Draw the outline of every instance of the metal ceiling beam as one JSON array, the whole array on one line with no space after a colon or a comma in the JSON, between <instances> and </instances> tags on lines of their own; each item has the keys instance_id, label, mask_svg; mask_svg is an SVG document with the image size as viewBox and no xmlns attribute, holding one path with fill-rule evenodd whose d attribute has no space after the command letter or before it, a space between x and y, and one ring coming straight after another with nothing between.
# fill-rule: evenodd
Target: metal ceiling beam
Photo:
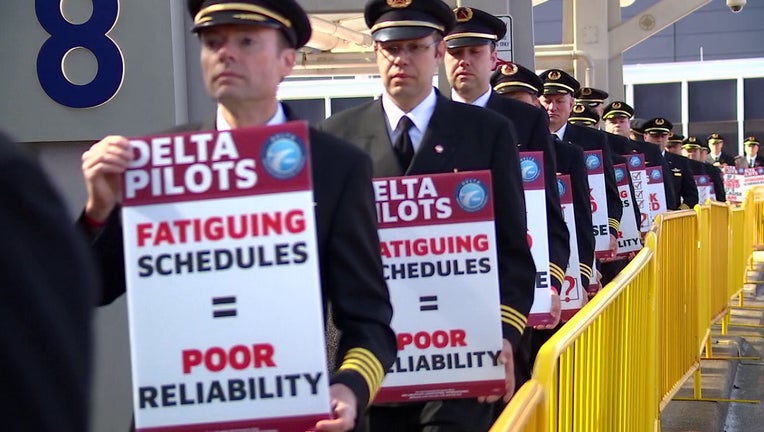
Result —
<instances>
[{"instance_id":1,"label":"metal ceiling beam","mask_svg":"<svg viewBox=\"0 0 764 432\"><path fill-rule=\"evenodd\" d=\"M640 14L610 29L609 34L609 50L610 58L619 55L686 16L711 2L711 0L663 0L653 5Z\"/></svg>"}]
</instances>

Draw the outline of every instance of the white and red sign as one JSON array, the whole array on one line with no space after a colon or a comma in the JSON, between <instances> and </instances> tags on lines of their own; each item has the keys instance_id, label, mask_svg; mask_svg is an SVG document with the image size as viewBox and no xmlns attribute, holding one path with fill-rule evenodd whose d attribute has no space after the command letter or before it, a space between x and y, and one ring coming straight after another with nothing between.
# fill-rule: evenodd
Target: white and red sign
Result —
<instances>
[{"instance_id":1,"label":"white and red sign","mask_svg":"<svg viewBox=\"0 0 764 432\"><path fill-rule=\"evenodd\" d=\"M549 313L551 308L551 293L549 275L549 248L547 224L545 178L543 159L543 152L520 152L520 166L526 205L528 239L537 271L535 281L534 301L528 319L527 326L534 326L552 323L552 318Z\"/></svg>"},{"instance_id":2,"label":"white and red sign","mask_svg":"<svg viewBox=\"0 0 764 432\"><path fill-rule=\"evenodd\" d=\"M561 318L564 322L568 320L584 305L584 293L581 284L581 278L576 225L572 192L572 187L569 175L563 175L557 174L558 188L563 216L570 235L570 254L565 274L565 278L560 295L561 305Z\"/></svg>"},{"instance_id":3,"label":"white and red sign","mask_svg":"<svg viewBox=\"0 0 764 432\"><path fill-rule=\"evenodd\" d=\"M708 199L715 200L715 196L713 192L713 185L711 181L710 176L706 175L695 175L694 180L698 191L699 201L697 201L701 204L705 204Z\"/></svg>"},{"instance_id":4,"label":"white and red sign","mask_svg":"<svg viewBox=\"0 0 764 432\"><path fill-rule=\"evenodd\" d=\"M623 207L623 212L618 233L618 256L627 257L630 253L638 251L642 248L641 237L641 233L637 225L636 217L633 207L633 200L629 183L629 172L625 164L614 164L614 171L616 183Z\"/></svg>"},{"instance_id":5,"label":"white and red sign","mask_svg":"<svg viewBox=\"0 0 764 432\"><path fill-rule=\"evenodd\" d=\"M646 166L643 154L639 153L623 155L627 162L627 167L631 178L634 191L634 197L640 213L640 219L638 222L640 231L644 233L650 230L649 196L647 189L647 177Z\"/></svg>"},{"instance_id":6,"label":"white and red sign","mask_svg":"<svg viewBox=\"0 0 764 432\"><path fill-rule=\"evenodd\" d=\"M655 167L647 167L648 186L647 191L649 199L649 206L650 216L649 224L652 225L656 216L667 211L668 210L665 192L663 170L661 166Z\"/></svg>"},{"instance_id":7,"label":"white and red sign","mask_svg":"<svg viewBox=\"0 0 764 432\"><path fill-rule=\"evenodd\" d=\"M724 184L727 201L731 203L741 203L744 197L746 186L745 169L732 166L722 167L724 176Z\"/></svg>"},{"instance_id":8,"label":"white and red sign","mask_svg":"<svg viewBox=\"0 0 764 432\"><path fill-rule=\"evenodd\" d=\"M601 150L584 151L586 166L590 190L590 201L591 203L593 231L595 236L595 255L597 258L610 256L609 248L610 242L610 237L608 217L608 209L606 195L606 188L604 174L604 166L602 152Z\"/></svg>"},{"instance_id":9,"label":"white and red sign","mask_svg":"<svg viewBox=\"0 0 764 432\"><path fill-rule=\"evenodd\" d=\"M398 355L385 378L376 399L376 403L474 397L483 395L502 394L504 390L504 369L499 360L502 344L497 254L490 175L488 170L434 175L397 177L375 179L374 184L384 273L395 313L391 324L397 335Z\"/></svg>"},{"instance_id":10,"label":"white and red sign","mask_svg":"<svg viewBox=\"0 0 764 432\"><path fill-rule=\"evenodd\" d=\"M137 431L307 430L330 414L322 307L313 204L307 124L300 122L265 128L199 132L131 139L135 157L124 176L123 226L132 366L134 414ZM273 325L288 318L289 325Z\"/></svg>"}]
</instances>

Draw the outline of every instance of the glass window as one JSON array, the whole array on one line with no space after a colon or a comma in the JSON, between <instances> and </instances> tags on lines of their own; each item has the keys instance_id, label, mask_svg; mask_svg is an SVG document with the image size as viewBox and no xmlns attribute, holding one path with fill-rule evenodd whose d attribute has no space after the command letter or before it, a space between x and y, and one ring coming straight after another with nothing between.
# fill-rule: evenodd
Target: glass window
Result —
<instances>
[{"instance_id":1,"label":"glass window","mask_svg":"<svg viewBox=\"0 0 764 432\"><path fill-rule=\"evenodd\" d=\"M760 119L764 119L764 103L762 103L762 95L764 95L764 78L749 78L744 80L744 115L746 120Z\"/></svg>"},{"instance_id":2,"label":"glass window","mask_svg":"<svg viewBox=\"0 0 764 432\"><path fill-rule=\"evenodd\" d=\"M737 89L735 80L718 80L714 81L705 81L689 82L688 85L689 118L691 122L736 121L737 117Z\"/></svg>"},{"instance_id":3,"label":"glass window","mask_svg":"<svg viewBox=\"0 0 764 432\"><path fill-rule=\"evenodd\" d=\"M659 83L657 84L640 84L634 85L634 106L636 118L649 119L657 117L663 117L676 124L681 122L681 83Z\"/></svg>"},{"instance_id":4,"label":"glass window","mask_svg":"<svg viewBox=\"0 0 764 432\"><path fill-rule=\"evenodd\" d=\"M374 100L374 97L350 97L346 98L331 98L331 114L333 114L349 108L354 107L363 103Z\"/></svg>"},{"instance_id":5,"label":"glass window","mask_svg":"<svg viewBox=\"0 0 764 432\"><path fill-rule=\"evenodd\" d=\"M306 120L312 125L326 118L325 105L325 100L323 99L312 99L290 100L283 101L291 108L292 111L298 118Z\"/></svg>"}]
</instances>

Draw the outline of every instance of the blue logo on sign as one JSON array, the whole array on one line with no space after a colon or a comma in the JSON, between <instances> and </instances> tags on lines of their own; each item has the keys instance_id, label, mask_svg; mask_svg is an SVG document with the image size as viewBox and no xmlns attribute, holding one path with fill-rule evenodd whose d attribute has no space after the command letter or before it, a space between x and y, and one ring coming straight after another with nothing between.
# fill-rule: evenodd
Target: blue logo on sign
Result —
<instances>
[{"instance_id":1,"label":"blue logo on sign","mask_svg":"<svg viewBox=\"0 0 764 432\"><path fill-rule=\"evenodd\" d=\"M541 170L539 165L535 159L529 158L523 158L520 162L521 173L523 182L528 183L535 181L541 175Z\"/></svg>"},{"instance_id":2,"label":"blue logo on sign","mask_svg":"<svg viewBox=\"0 0 764 432\"><path fill-rule=\"evenodd\" d=\"M286 179L294 177L302 171L306 161L306 153L303 145L296 135L289 133L279 133L269 138L263 149L262 156L262 162L267 172L272 176L279 179Z\"/></svg>"},{"instance_id":3,"label":"blue logo on sign","mask_svg":"<svg viewBox=\"0 0 764 432\"><path fill-rule=\"evenodd\" d=\"M587 169L592 170L594 170L600 167L601 163L599 156L595 155L596 154L592 154L587 156L585 162Z\"/></svg>"},{"instance_id":4,"label":"blue logo on sign","mask_svg":"<svg viewBox=\"0 0 764 432\"><path fill-rule=\"evenodd\" d=\"M564 182L563 182L559 179L557 179L557 184L559 196L562 197L566 192L566 188Z\"/></svg>"},{"instance_id":5,"label":"blue logo on sign","mask_svg":"<svg viewBox=\"0 0 764 432\"><path fill-rule=\"evenodd\" d=\"M653 180L659 180L662 178L662 174L660 170L652 170L651 174L650 175Z\"/></svg>"},{"instance_id":6,"label":"blue logo on sign","mask_svg":"<svg viewBox=\"0 0 764 432\"><path fill-rule=\"evenodd\" d=\"M707 179L704 177L699 177L699 183L701 184L705 184L707 183Z\"/></svg>"},{"instance_id":7,"label":"blue logo on sign","mask_svg":"<svg viewBox=\"0 0 764 432\"><path fill-rule=\"evenodd\" d=\"M637 156L631 156L629 159L629 164L630 166L635 168L640 166L640 158Z\"/></svg>"},{"instance_id":8,"label":"blue logo on sign","mask_svg":"<svg viewBox=\"0 0 764 432\"><path fill-rule=\"evenodd\" d=\"M474 179L468 179L463 181L457 186L456 193L456 199L459 207L468 212L477 212L484 208L488 201L488 192L486 187L480 180Z\"/></svg>"},{"instance_id":9,"label":"blue logo on sign","mask_svg":"<svg viewBox=\"0 0 764 432\"><path fill-rule=\"evenodd\" d=\"M616 168L615 170L615 174L616 182L619 183L624 179L625 175L625 170L620 168Z\"/></svg>"}]
</instances>

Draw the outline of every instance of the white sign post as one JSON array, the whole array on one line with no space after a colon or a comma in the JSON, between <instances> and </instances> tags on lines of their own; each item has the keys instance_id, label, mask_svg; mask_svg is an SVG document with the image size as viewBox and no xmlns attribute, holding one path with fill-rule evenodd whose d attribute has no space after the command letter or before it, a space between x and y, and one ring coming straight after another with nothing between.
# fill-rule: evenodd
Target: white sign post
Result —
<instances>
[{"instance_id":1,"label":"white sign post","mask_svg":"<svg viewBox=\"0 0 764 432\"><path fill-rule=\"evenodd\" d=\"M552 323L552 318L549 313L551 309L551 293L549 275L549 248L547 224L545 177L543 161L543 152L520 152L520 165L526 206L528 237L531 248L531 253L537 269L534 288L534 301L528 319L528 326L536 326Z\"/></svg>"},{"instance_id":2,"label":"white sign post","mask_svg":"<svg viewBox=\"0 0 764 432\"><path fill-rule=\"evenodd\" d=\"M638 222L639 228L642 233L649 232L650 226L649 195L647 191L647 176L646 167L643 154L639 153L637 154L629 154L624 156L627 160L627 166L633 185L635 197L640 214L640 219Z\"/></svg>"},{"instance_id":3,"label":"white sign post","mask_svg":"<svg viewBox=\"0 0 764 432\"><path fill-rule=\"evenodd\" d=\"M507 31L505 36L497 42L496 49L499 59L507 61L514 61L513 50L513 34L512 19L511 15L495 15L506 24Z\"/></svg>"},{"instance_id":4,"label":"white sign post","mask_svg":"<svg viewBox=\"0 0 764 432\"><path fill-rule=\"evenodd\" d=\"M639 251L642 247L640 230L637 225L636 216L632 207L633 203L633 199L629 185L630 174L625 164L615 164L614 168L616 183L618 187L619 195L622 200L623 206L623 211L618 234L618 257L627 257L630 253Z\"/></svg>"},{"instance_id":5,"label":"white sign post","mask_svg":"<svg viewBox=\"0 0 764 432\"><path fill-rule=\"evenodd\" d=\"M580 262L578 250L578 245L574 207L572 192L572 187L569 175L558 175L558 188L563 216L570 235L570 254L566 271L565 278L560 295L561 305L561 318L564 322L568 320L583 306L584 296L584 292L581 283Z\"/></svg>"},{"instance_id":6,"label":"white sign post","mask_svg":"<svg viewBox=\"0 0 764 432\"><path fill-rule=\"evenodd\" d=\"M137 156L124 175L123 225L133 380L136 431L308 430L319 420L330 417L323 320L309 156L307 125L302 122L266 128L168 135L130 140ZM288 317L290 325L273 325Z\"/></svg>"},{"instance_id":7,"label":"white sign post","mask_svg":"<svg viewBox=\"0 0 764 432\"><path fill-rule=\"evenodd\" d=\"M504 368L498 361L502 345L497 256L490 174L487 170L425 176L412 176L375 179L374 184L384 273L395 313L391 324L397 335L398 355L388 373L376 398L375 403L473 397L504 393Z\"/></svg>"},{"instance_id":8,"label":"white sign post","mask_svg":"<svg viewBox=\"0 0 764 432\"><path fill-rule=\"evenodd\" d=\"M656 166L652 167L647 167L648 189L650 217L650 226L652 226L656 216L667 211L668 210L665 191L663 171L662 166Z\"/></svg>"}]
</instances>

